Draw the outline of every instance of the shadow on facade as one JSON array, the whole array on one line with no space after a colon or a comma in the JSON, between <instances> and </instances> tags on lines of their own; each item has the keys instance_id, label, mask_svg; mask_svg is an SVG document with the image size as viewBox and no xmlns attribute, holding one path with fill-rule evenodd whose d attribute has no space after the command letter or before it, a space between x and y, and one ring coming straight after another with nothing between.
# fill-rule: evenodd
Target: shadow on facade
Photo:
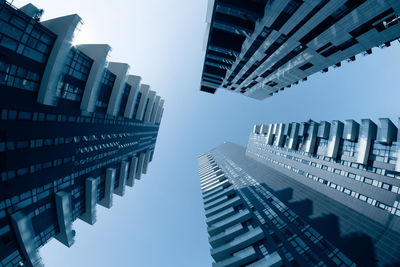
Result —
<instances>
[{"instance_id":1,"label":"shadow on facade","mask_svg":"<svg viewBox=\"0 0 400 267\"><path fill-rule=\"evenodd\" d=\"M314 218L312 217L313 213L313 201L307 198L299 201L290 202L293 196L293 189L289 187L278 191L273 190L264 183L261 184L283 202L298 215L313 227L359 266L372 267L379 266L378 260L376 259L374 246L372 238L364 232L350 232L352 233L340 236L341 231L340 230L339 218L335 215L331 213L326 215ZM399 266L395 264L390 267Z\"/></svg>"}]
</instances>

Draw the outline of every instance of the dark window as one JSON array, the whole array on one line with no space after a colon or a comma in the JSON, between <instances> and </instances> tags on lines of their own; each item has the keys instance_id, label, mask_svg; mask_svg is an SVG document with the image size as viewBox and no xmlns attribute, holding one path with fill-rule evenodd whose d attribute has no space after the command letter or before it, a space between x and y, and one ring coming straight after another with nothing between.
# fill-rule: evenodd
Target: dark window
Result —
<instances>
[{"instance_id":1,"label":"dark window","mask_svg":"<svg viewBox=\"0 0 400 267\"><path fill-rule=\"evenodd\" d=\"M138 94L136 98L136 101L133 114L133 118L135 118L137 113L140 101L142 94L141 92L138 92Z\"/></svg>"},{"instance_id":2,"label":"dark window","mask_svg":"<svg viewBox=\"0 0 400 267\"><path fill-rule=\"evenodd\" d=\"M306 63L298 68L301 70L304 71L312 67L313 66L315 66L313 64L308 62L309 63Z\"/></svg>"}]
</instances>

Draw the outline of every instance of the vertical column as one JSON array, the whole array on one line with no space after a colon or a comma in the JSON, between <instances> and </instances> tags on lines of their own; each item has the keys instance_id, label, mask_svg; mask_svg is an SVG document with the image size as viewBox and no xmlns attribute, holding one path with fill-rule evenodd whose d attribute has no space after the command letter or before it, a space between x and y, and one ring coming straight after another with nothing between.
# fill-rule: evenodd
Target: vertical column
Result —
<instances>
[{"instance_id":1,"label":"vertical column","mask_svg":"<svg viewBox=\"0 0 400 267\"><path fill-rule=\"evenodd\" d=\"M315 146L318 130L318 123L314 122L311 122L311 124L310 128L308 132L308 136L305 145L305 152L314 154L315 152Z\"/></svg>"},{"instance_id":2,"label":"vertical column","mask_svg":"<svg viewBox=\"0 0 400 267\"><path fill-rule=\"evenodd\" d=\"M111 208L112 206L113 194L114 188L114 184L116 172L116 170L112 168L108 168L106 172L105 189L105 195L103 199L101 199L98 203L103 206L107 208Z\"/></svg>"},{"instance_id":3,"label":"vertical column","mask_svg":"<svg viewBox=\"0 0 400 267\"><path fill-rule=\"evenodd\" d=\"M119 187L115 188L114 193L120 196L123 196L125 192L125 188L128 172L129 163L126 161L122 161L121 163L119 177L119 181L118 186Z\"/></svg>"},{"instance_id":4,"label":"vertical column","mask_svg":"<svg viewBox=\"0 0 400 267\"><path fill-rule=\"evenodd\" d=\"M269 124L268 129L268 131L266 137L266 142L268 145L272 145L273 143L273 139L274 137L273 132L273 128L274 128L273 124Z\"/></svg>"},{"instance_id":5,"label":"vertical column","mask_svg":"<svg viewBox=\"0 0 400 267\"><path fill-rule=\"evenodd\" d=\"M85 184L85 213L83 213L80 217L80 219L92 225L96 222L96 214L97 192L97 187L98 179L97 179L90 177L86 179Z\"/></svg>"},{"instance_id":6,"label":"vertical column","mask_svg":"<svg viewBox=\"0 0 400 267\"><path fill-rule=\"evenodd\" d=\"M145 156L143 166L143 174L146 174L147 173L148 163L149 165L150 155L151 151L149 150L147 150L145 154Z\"/></svg>"},{"instance_id":7,"label":"vertical column","mask_svg":"<svg viewBox=\"0 0 400 267\"><path fill-rule=\"evenodd\" d=\"M160 104L157 111L155 118L155 123L158 123L159 124L161 120L161 116L163 111L164 99L161 99L160 102Z\"/></svg>"},{"instance_id":8,"label":"vertical column","mask_svg":"<svg viewBox=\"0 0 400 267\"><path fill-rule=\"evenodd\" d=\"M260 131L261 125L255 125L253 129L253 132L256 134L260 134Z\"/></svg>"},{"instance_id":9,"label":"vertical column","mask_svg":"<svg viewBox=\"0 0 400 267\"><path fill-rule=\"evenodd\" d=\"M398 131L396 127L390 119L386 118L381 118L379 119L381 126L378 130L378 134L377 139L378 142L386 145L390 145L393 141L396 141L397 135L397 131Z\"/></svg>"},{"instance_id":10,"label":"vertical column","mask_svg":"<svg viewBox=\"0 0 400 267\"><path fill-rule=\"evenodd\" d=\"M319 126L318 131L317 137L324 139L328 139L329 138L330 128L330 123L326 121L322 121Z\"/></svg>"},{"instance_id":11,"label":"vertical column","mask_svg":"<svg viewBox=\"0 0 400 267\"><path fill-rule=\"evenodd\" d=\"M143 171L143 167L144 163L145 153L140 153L139 158L138 164L136 172L136 176L135 178L139 180L141 179L141 175Z\"/></svg>"},{"instance_id":12,"label":"vertical column","mask_svg":"<svg viewBox=\"0 0 400 267\"><path fill-rule=\"evenodd\" d=\"M136 174L136 171L138 162L138 158L136 157L132 157L130 165L130 168L128 178L126 182L127 186L133 187Z\"/></svg>"},{"instance_id":13,"label":"vertical column","mask_svg":"<svg viewBox=\"0 0 400 267\"><path fill-rule=\"evenodd\" d=\"M93 63L90 71L88 77L83 94L81 103L80 107L82 111L87 112L95 112L95 106L99 93L101 86L101 82L104 72L107 60L107 57L111 49L109 45L105 44L86 44L84 45L78 45L77 49L81 51L93 59Z\"/></svg>"},{"instance_id":14,"label":"vertical column","mask_svg":"<svg viewBox=\"0 0 400 267\"><path fill-rule=\"evenodd\" d=\"M53 32L58 35L48 58L41 81L40 87L38 93L37 102L42 104L55 106L57 105L58 99L56 95L57 87L62 72L69 52L71 48L74 35L76 29L82 20L77 14L73 15L65 16L41 22L42 25Z\"/></svg>"},{"instance_id":15,"label":"vertical column","mask_svg":"<svg viewBox=\"0 0 400 267\"><path fill-rule=\"evenodd\" d=\"M133 114L138 95L140 88L141 76L129 75L127 77L127 81L126 81L130 86L131 84L131 89L129 93L126 107L124 113L124 117L131 119L133 116Z\"/></svg>"},{"instance_id":16,"label":"vertical column","mask_svg":"<svg viewBox=\"0 0 400 267\"><path fill-rule=\"evenodd\" d=\"M71 194L63 191L58 191L55 195L56 208L57 218L59 229L60 232L55 236L56 239L68 247L72 246L74 242L75 231L72 228L72 213Z\"/></svg>"},{"instance_id":17,"label":"vertical column","mask_svg":"<svg viewBox=\"0 0 400 267\"><path fill-rule=\"evenodd\" d=\"M357 159L356 159L358 163L363 164L367 164L371 148L372 140L376 139L377 127L375 123L374 123L369 119L362 119L361 122L360 133L358 143Z\"/></svg>"},{"instance_id":18,"label":"vertical column","mask_svg":"<svg viewBox=\"0 0 400 267\"><path fill-rule=\"evenodd\" d=\"M290 133L290 138L288 148L294 150L297 148L298 135L299 131L299 123L294 123L296 122L292 123L292 127Z\"/></svg>"},{"instance_id":19,"label":"vertical column","mask_svg":"<svg viewBox=\"0 0 400 267\"><path fill-rule=\"evenodd\" d=\"M276 128L276 134L275 141L274 145L280 147L284 146L283 145L285 124L281 123L282 124L278 124Z\"/></svg>"},{"instance_id":20,"label":"vertical column","mask_svg":"<svg viewBox=\"0 0 400 267\"><path fill-rule=\"evenodd\" d=\"M161 97L157 95L154 102L153 109L151 113L150 122L155 123L156 115L156 114L158 111L161 99Z\"/></svg>"},{"instance_id":21,"label":"vertical column","mask_svg":"<svg viewBox=\"0 0 400 267\"><path fill-rule=\"evenodd\" d=\"M148 100L147 104L145 108L145 111L143 119L145 121L150 121L151 112L153 109L153 107L156 95L156 92L150 90L148 96Z\"/></svg>"},{"instance_id":22,"label":"vertical column","mask_svg":"<svg viewBox=\"0 0 400 267\"><path fill-rule=\"evenodd\" d=\"M265 135L268 133L268 125L263 125L265 124L261 125L260 132L260 134Z\"/></svg>"},{"instance_id":23,"label":"vertical column","mask_svg":"<svg viewBox=\"0 0 400 267\"><path fill-rule=\"evenodd\" d=\"M164 108L162 108L160 113L159 116L159 117L156 121L157 124L160 124L161 123L162 115L163 117Z\"/></svg>"},{"instance_id":24,"label":"vertical column","mask_svg":"<svg viewBox=\"0 0 400 267\"><path fill-rule=\"evenodd\" d=\"M359 131L360 125L356 122L353 120L346 120L345 123L343 133L343 139L348 140L353 142L357 139L359 135Z\"/></svg>"},{"instance_id":25,"label":"vertical column","mask_svg":"<svg viewBox=\"0 0 400 267\"><path fill-rule=\"evenodd\" d=\"M20 250L24 256L25 260L23 266L33 267L40 266L40 267L44 266L41 261L40 257L35 247L34 240L35 235L32 223L30 218L20 211L18 211L10 216L13 229L17 239Z\"/></svg>"},{"instance_id":26,"label":"vertical column","mask_svg":"<svg viewBox=\"0 0 400 267\"><path fill-rule=\"evenodd\" d=\"M343 134L344 125L341 121L336 120L332 122L330 129L328 144L326 154L326 156L336 159L338 154L339 147L341 138Z\"/></svg>"},{"instance_id":27,"label":"vertical column","mask_svg":"<svg viewBox=\"0 0 400 267\"><path fill-rule=\"evenodd\" d=\"M135 119L138 120L142 120L144 115L146 104L148 100L148 95L150 90L150 86L145 84L141 84L140 87L140 92L142 93L138 108Z\"/></svg>"},{"instance_id":28,"label":"vertical column","mask_svg":"<svg viewBox=\"0 0 400 267\"><path fill-rule=\"evenodd\" d=\"M290 137L291 130L292 124L290 123L284 124L285 128L284 126L283 137L283 143L282 147L286 147L288 145Z\"/></svg>"},{"instance_id":29,"label":"vertical column","mask_svg":"<svg viewBox=\"0 0 400 267\"><path fill-rule=\"evenodd\" d=\"M395 167L395 171L400 172L400 130L399 130L398 130L396 146L397 148L397 159ZM400 117L398 120L398 128L400 129Z\"/></svg>"},{"instance_id":30,"label":"vertical column","mask_svg":"<svg viewBox=\"0 0 400 267\"><path fill-rule=\"evenodd\" d=\"M318 155L325 156L327 153L327 149L328 141L330 130L330 123L326 121L321 121L318 128L317 139L316 138L317 144L315 150Z\"/></svg>"},{"instance_id":31,"label":"vertical column","mask_svg":"<svg viewBox=\"0 0 400 267\"><path fill-rule=\"evenodd\" d=\"M116 116L118 113L120 106L123 93L124 92L127 75L129 69L129 65L124 63L113 62L109 62L108 69L116 75L116 79L114 83L109 101L107 109L107 114L109 115Z\"/></svg>"}]
</instances>

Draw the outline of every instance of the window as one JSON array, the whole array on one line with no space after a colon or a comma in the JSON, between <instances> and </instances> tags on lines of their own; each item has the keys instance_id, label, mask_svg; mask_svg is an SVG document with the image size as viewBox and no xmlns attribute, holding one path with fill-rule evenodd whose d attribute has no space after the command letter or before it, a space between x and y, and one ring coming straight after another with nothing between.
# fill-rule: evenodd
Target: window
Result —
<instances>
[{"instance_id":1,"label":"window","mask_svg":"<svg viewBox=\"0 0 400 267\"><path fill-rule=\"evenodd\" d=\"M29 142L27 141L17 141L16 144L16 148L19 149L27 148L29 144Z\"/></svg>"},{"instance_id":2,"label":"window","mask_svg":"<svg viewBox=\"0 0 400 267\"><path fill-rule=\"evenodd\" d=\"M392 185L386 183L382 183L382 188L386 190L391 191Z\"/></svg>"},{"instance_id":3,"label":"window","mask_svg":"<svg viewBox=\"0 0 400 267\"><path fill-rule=\"evenodd\" d=\"M356 175L354 173L350 173L349 171L348 176L349 178L354 179L356 178Z\"/></svg>"},{"instance_id":4,"label":"window","mask_svg":"<svg viewBox=\"0 0 400 267\"><path fill-rule=\"evenodd\" d=\"M361 195L361 193L358 198L362 201L366 202L367 201L367 197L365 195Z\"/></svg>"},{"instance_id":5,"label":"window","mask_svg":"<svg viewBox=\"0 0 400 267\"><path fill-rule=\"evenodd\" d=\"M17 117L21 120L31 120L32 116L31 112L27 112L21 111L19 113L19 117Z\"/></svg>"},{"instance_id":6,"label":"window","mask_svg":"<svg viewBox=\"0 0 400 267\"><path fill-rule=\"evenodd\" d=\"M373 182L373 179L372 179L365 177L364 179L364 183L370 184L370 186Z\"/></svg>"},{"instance_id":7,"label":"window","mask_svg":"<svg viewBox=\"0 0 400 267\"><path fill-rule=\"evenodd\" d=\"M8 113L8 119L11 120L15 120L17 117L17 111L13 110L9 110Z\"/></svg>"}]
</instances>

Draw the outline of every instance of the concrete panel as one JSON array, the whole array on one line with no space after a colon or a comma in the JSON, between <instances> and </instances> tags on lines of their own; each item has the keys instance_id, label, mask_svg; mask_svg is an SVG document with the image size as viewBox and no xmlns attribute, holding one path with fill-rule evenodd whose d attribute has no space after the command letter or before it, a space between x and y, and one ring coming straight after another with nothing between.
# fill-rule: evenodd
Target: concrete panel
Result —
<instances>
[{"instance_id":1,"label":"concrete panel","mask_svg":"<svg viewBox=\"0 0 400 267\"><path fill-rule=\"evenodd\" d=\"M59 228L59 233L54 237L63 244L68 247L72 246L74 242L75 231L72 228L72 211L71 194L63 191L60 191L55 194L55 199L57 219L58 224Z\"/></svg>"},{"instance_id":2,"label":"concrete panel","mask_svg":"<svg viewBox=\"0 0 400 267\"><path fill-rule=\"evenodd\" d=\"M55 106L58 102L58 98L56 95L58 85L66 60L71 48L74 35L76 29L82 20L78 15L74 14L74 15L65 16L41 22L42 25L57 35L55 42L51 51L45 67L38 93L37 102L42 104Z\"/></svg>"},{"instance_id":3,"label":"concrete panel","mask_svg":"<svg viewBox=\"0 0 400 267\"><path fill-rule=\"evenodd\" d=\"M128 173L129 163L126 161L122 161L120 166L119 179L118 177L119 181L118 187L114 189L114 193L120 196L123 196L125 193L125 187Z\"/></svg>"},{"instance_id":4,"label":"concrete panel","mask_svg":"<svg viewBox=\"0 0 400 267\"><path fill-rule=\"evenodd\" d=\"M80 217L80 219L86 222L91 225L93 225L96 221L96 213L97 193L97 189L98 179L97 179L90 177L86 179L85 184L85 213L83 213Z\"/></svg>"},{"instance_id":5,"label":"concrete panel","mask_svg":"<svg viewBox=\"0 0 400 267\"><path fill-rule=\"evenodd\" d=\"M113 168L108 168L106 172L105 185L105 194L104 198L99 201L98 204L103 206L109 209L110 207L111 209L113 201L114 183L116 174L116 170Z\"/></svg>"},{"instance_id":6,"label":"concrete panel","mask_svg":"<svg viewBox=\"0 0 400 267\"><path fill-rule=\"evenodd\" d=\"M132 119L135 106L135 105L138 95L140 88L141 76L129 75L127 77L127 81L126 81L130 86L131 84L131 89L129 93L126 107L124 113L124 117Z\"/></svg>"},{"instance_id":7,"label":"concrete panel","mask_svg":"<svg viewBox=\"0 0 400 267\"><path fill-rule=\"evenodd\" d=\"M152 112L155 99L156 95L156 92L150 90L148 96L148 101L146 106L145 107L145 111L143 119L145 121L150 121L151 113Z\"/></svg>"},{"instance_id":8,"label":"concrete panel","mask_svg":"<svg viewBox=\"0 0 400 267\"><path fill-rule=\"evenodd\" d=\"M26 216L23 212L19 211L10 216L11 218L11 222L13 229L13 231L17 239L19 248L23 255L25 259L23 266L34 267L38 267L36 266L42 267L44 266L37 251L35 247L34 239L35 235L32 223L30 218Z\"/></svg>"},{"instance_id":9,"label":"concrete panel","mask_svg":"<svg viewBox=\"0 0 400 267\"><path fill-rule=\"evenodd\" d=\"M108 54L111 49L109 45L105 44L85 44L81 45L77 45L77 49L81 51L91 58L93 62L91 69L89 73L85 88L83 93L80 107L82 111L89 112L94 112L96 107L96 103L101 87L101 83L106 65L107 59Z\"/></svg>"},{"instance_id":10,"label":"concrete panel","mask_svg":"<svg viewBox=\"0 0 400 267\"><path fill-rule=\"evenodd\" d=\"M125 63L111 62L110 62L108 66L109 70L116 75L116 78L114 83L109 101L107 108L107 114L109 115L116 116L118 113L120 106L122 98L123 93L125 88L125 84L127 79L127 74L129 69L129 65Z\"/></svg>"},{"instance_id":11,"label":"concrete panel","mask_svg":"<svg viewBox=\"0 0 400 267\"><path fill-rule=\"evenodd\" d=\"M136 115L135 119L138 120L143 120L143 118L145 110L144 110L148 99L148 95L150 90L150 86L145 84L141 84L140 87L141 97Z\"/></svg>"},{"instance_id":12,"label":"concrete panel","mask_svg":"<svg viewBox=\"0 0 400 267\"><path fill-rule=\"evenodd\" d=\"M327 152L326 156L333 158L336 158L338 154L338 151L341 138L343 135L344 124L341 122L336 120L332 122L330 129L329 139L328 141Z\"/></svg>"},{"instance_id":13,"label":"concrete panel","mask_svg":"<svg viewBox=\"0 0 400 267\"><path fill-rule=\"evenodd\" d=\"M128 178L126 182L127 186L133 187L135 178L136 176L136 171L138 162L138 158L136 157L132 157L130 165L130 168Z\"/></svg>"}]
</instances>

